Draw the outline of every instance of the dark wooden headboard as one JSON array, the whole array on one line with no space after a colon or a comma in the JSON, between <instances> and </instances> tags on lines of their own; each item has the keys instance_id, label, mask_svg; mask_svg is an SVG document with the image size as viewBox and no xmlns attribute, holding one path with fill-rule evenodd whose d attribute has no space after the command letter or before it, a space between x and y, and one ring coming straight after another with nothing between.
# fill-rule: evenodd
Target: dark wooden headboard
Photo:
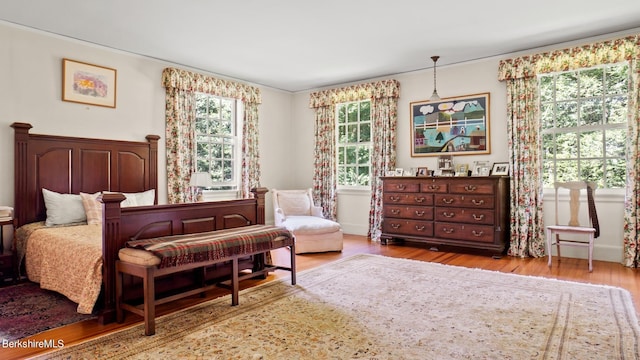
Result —
<instances>
[{"instance_id":1,"label":"dark wooden headboard","mask_svg":"<svg viewBox=\"0 0 640 360\"><path fill-rule=\"evenodd\" d=\"M42 192L42 188L61 193L92 193L103 191L126 192L130 193L156 189L156 204L158 179L157 168L157 151L159 135L147 135L147 142L120 141L48 135L30 134L31 124L15 122L10 126L14 129L15 163L15 193L14 211L18 227L27 223L46 220L46 212Z\"/></svg>"}]
</instances>

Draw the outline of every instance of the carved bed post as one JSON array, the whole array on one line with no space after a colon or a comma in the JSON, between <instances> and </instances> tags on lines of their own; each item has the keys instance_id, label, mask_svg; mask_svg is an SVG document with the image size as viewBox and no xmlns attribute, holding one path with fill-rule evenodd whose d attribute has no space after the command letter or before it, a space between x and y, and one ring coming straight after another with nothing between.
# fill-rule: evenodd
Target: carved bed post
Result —
<instances>
[{"instance_id":1,"label":"carved bed post","mask_svg":"<svg viewBox=\"0 0 640 360\"><path fill-rule=\"evenodd\" d=\"M155 189L155 195L154 204L158 204L158 154L157 156L158 148L158 141L161 137L157 135L147 135L146 138L150 144L149 165L149 189Z\"/></svg>"},{"instance_id":2,"label":"carved bed post","mask_svg":"<svg viewBox=\"0 0 640 360\"><path fill-rule=\"evenodd\" d=\"M268 189L264 187L258 187L260 188L255 188L251 190L251 191L256 199L257 200L256 219L257 224L265 224L265 195L268 191Z\"/></svg>"},{"instance_id":3,"label":"carved bed post","mask_svg":"<svg viewBox=\"0 0 640 360\"><path fill-rule=\"evenodd\" d=\"M103 217L102 236L103 258L103 294L104 298L103 305L99 320L103 324L109 323L115 321L115 301L116 297L115 286L115 263L118 258L118 252L121 247L120 242L120 227L121 209L120 204L126 197L120 193L111 193L109 194L103 194L99 199L103 204Z\"/></svg>"},{"instance_id":4,"label":"carved bed post","mask_svg":"<svg viewBox=\"0 0 640 360\"><path fill-rule=\"evenodd\" d=\"M11 126L14 130L14 182L14 206L15 210L14 215L14 219L17 227L21 226L28 222L27 215L27 207L20 204L33 204L32 200L27 201L29 195L28 190L27 164L29 131L32 127L31 124L14 122Z\"/></svg>"}]
</instances>

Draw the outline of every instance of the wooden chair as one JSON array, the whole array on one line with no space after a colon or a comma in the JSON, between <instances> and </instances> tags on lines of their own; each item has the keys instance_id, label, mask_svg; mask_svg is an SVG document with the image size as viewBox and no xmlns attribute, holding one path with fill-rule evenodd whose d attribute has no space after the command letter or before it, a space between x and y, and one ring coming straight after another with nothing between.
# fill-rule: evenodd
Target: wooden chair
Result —
<instances>
[{"instance_id":1,"label":"wooden chair","mask_svg":"<svg viewBox=\"0 0 640 360\"><path fill-rule=\"evenodd\" d=\"M559 261L561 256L560 249L560 245L588 247L588 262L589 272L592 272L593 243L595 238L599 237L599 227L595 205L593 198L593 194L596 188L596 184L592 182L576 181L571 182L557 182L554 184L555 190L555 225L546 226L546 234L548 258L548 266L551 267L552 263L552 247L554 240L557 247L557 255ZM570 197L569 206L569 220L567 225L563 225L559 220L559 215L561 210L567 210L560 207L560 202L558 195L560 189L568 189ZM581 194L582 190L586 190L586 196L589 215L589 221L591 226L581 226L579 222L579 213L581 202ZM580 236L587 236L588 241L586 241ZM560 238L568 234L571 238Z\"/></svg>"}]
</instances>

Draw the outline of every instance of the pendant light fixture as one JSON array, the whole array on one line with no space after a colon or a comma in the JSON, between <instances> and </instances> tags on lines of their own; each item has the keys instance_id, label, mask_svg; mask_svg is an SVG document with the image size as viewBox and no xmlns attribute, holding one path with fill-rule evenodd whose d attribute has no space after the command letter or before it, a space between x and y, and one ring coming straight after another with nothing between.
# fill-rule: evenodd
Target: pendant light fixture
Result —
<instances>
[{"instance_id":1,"label":"pendant light fixture","mask_svg":"<svg viewBox=\"0 0 640 360\"><path fill-rule=\"evenodd\" d=\"M439 56L432 56L431 58L434 64L433 80L434 86L434 90L429 100L432 101L437 101L441 99L437 92L436 83L436 64L439 58Z\"/></svg>"}]
</instances>

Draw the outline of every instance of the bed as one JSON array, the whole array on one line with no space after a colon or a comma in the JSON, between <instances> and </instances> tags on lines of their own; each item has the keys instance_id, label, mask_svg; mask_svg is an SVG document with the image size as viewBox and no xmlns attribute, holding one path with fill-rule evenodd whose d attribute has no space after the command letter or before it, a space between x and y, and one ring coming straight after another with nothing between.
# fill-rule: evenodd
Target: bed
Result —
<instances>
[{"instance_id":1,"label":"bed","mask_svg":"<svg viewBox=\"0 0 640 360\"><path fill-rule=\"evenodd\" d=\"M17 226L16 245L19 256L24 255L24 268L27 276L47 288L61 293L78 303L78 310L84 312L91 311L98 314L100 322L107 323L115 321L115 264L119 251L129 240L212 231L256 224L264 224L265 188L253 189L254 197L250 199L182 204L157 205L157 154L159 135L148 135L145 141L123 141L36 134L30 133L31 125L26 123L13 123L15 152L14 211ZM44 194L48 190L57 196L70 195L93 195L99 202L99 225L85 222L47 226L42 225L48 219ZM162 279L156 285L156 293L168 293L200 281L222 279L230 277L230 265L225 263L212 266L204 271L179 273ZM239 269L249 272L262 269L265 263L265 254L260 254L239 260ZM140 283L133 277L125 279L122 284L131 298L142 296ZM124 203L143 194L147 200L152 193L151 204L123 207Z\"/></svg>"}]
</instances>

